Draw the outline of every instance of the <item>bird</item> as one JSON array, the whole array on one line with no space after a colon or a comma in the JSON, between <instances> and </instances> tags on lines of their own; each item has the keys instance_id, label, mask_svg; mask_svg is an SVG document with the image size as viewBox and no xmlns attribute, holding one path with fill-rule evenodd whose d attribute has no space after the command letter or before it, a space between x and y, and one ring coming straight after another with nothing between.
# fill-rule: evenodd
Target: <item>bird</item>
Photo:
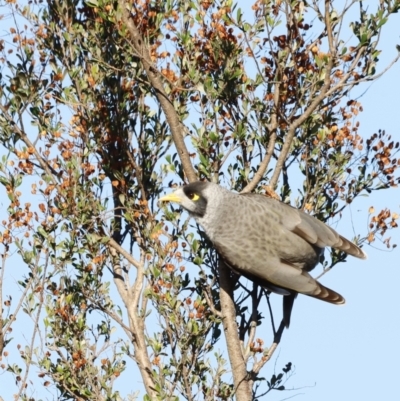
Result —
<instances>
[{"instance_id":1,"label":"bird","mask_svg":"<svg viewBox=\"0 0 400 401\"><path fill-rule=\"evenodd\" d=\"M303 294L327 302L340 305L345 303L344 296L326 287L311 276L309 272L317 266L325 247L330 247L361 259L366 259L367 255L362 249L313 216L280 201L258 193L235 193L215 183L203 181L197 181L178 188L173 192L160 198L159 202L176 202L190 214L203 229L220 256L229 268L268 290L283 296L283 320L285 327L289 328L293 304L297 294Z\"/></svg>"}]
</instances>

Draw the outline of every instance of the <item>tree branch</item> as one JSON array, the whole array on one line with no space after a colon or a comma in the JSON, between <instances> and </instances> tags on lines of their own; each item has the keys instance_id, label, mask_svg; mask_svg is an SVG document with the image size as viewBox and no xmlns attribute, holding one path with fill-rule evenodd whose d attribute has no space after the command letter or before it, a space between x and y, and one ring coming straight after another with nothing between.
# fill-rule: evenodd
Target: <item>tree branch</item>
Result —
<instances>
[{"instance_id":1,"label":"tree branch","mask_svg":"<svg viewBox=\"0 0 400 401\"><path fill-rule=\"evenodd\" d=\"M277 185L279 177L288 154L297 128L311 115L326 96L329 90L331 83L331 74L334 63L336 50L332 46L332 33L329 7L331 2L329 0L325 0L325 24L327 28L330 54L330 57L326 67L324 82L319 94L314 100L303 114L290 125L285 141L280 154L272 177L270 181L271 188L275 189Z\"/></svg>"},{"instance_id":2,"label":"tree branch","mask_svg":"<svg viewBox=\"0 0 400 401\"><path fill-rule=\"evenodd\" d=\"M119 256L116 252L116 248L111 248L110 251L113 261L114 282L128 312L130 331L132 334L132 340L134 347L134 354L135 360L139 368L147 393L152 399L156 399L156 394L154 390L155 386L152 376L151 365L147 350L145 339L144 322L143 317L139 316L140 312L139 300L143 290L144 276L144 258L139 262L135 261L137 264L137 273L135 283L130 290L123 279L122 269L119 263Z\"/></svg>"},{"instance_id":3,"label":"tree branch","mask_svg":"<svg viewBox=\"0 0 400 401\"><path fill-rule=\"evenodd\" d=\"M279 97L280 95L279 84L275 87L274 98L274 108L275 110L271 117L270 136L265 156L263 160L259 166L257 171L252 179L241 192L246 193L251 192L256 187L263 177L267 169L272 156L274 151L277 136L278 120L277 116L278 110Z\"/></svg>"},{"instance_id":4,"label":"tree branch","mask_svg":"<svg viewBox=\"0 0 400 401\"><path fill-rule=\"evenodd\" d=\"M218 269L219 269L220 285L220 299L223 325L226 339L228 352L233 375L235 392L237 401L250 401L252 396L251 388L247 379L247 371L240 341L238 335L238 330L236 320L236 311L233 299L233 293L232 282L229 269L220 258Z\"/></svg>"},{"instance_id":5,"label":"tree branch","mask_svg":"<svg viewBox=\"0 0 400 401\"><path fill-rule=\"evenodd\" d=\"M0 110L2 115L13 128L22 141L32 150L40 166L45 172L48 176L54 178L54 176L57 176L57 172L43 159L39 152L23 130L21 130L7 111L5 107L0 104Z\"/></svg>"},{"instance_id":6,"label":"tree branch","mask_svg":"<svg viewBox=\"0 0 400 401\"><path fill-rule=\"evenodd\" d=\"M143 39L131 18L130 7L130 3L124 0L119 0L119 4L122 14L122 20L129 32L132 46L138 56L141 60L148 77L149 81L154 89L158 100L165 114L166 119L169 125L173 139L185 173L190 183L198 180L197 174L192 165L189 154L184 139L184 134L181 122L172 103L164 89L163 83L160 74L153 64L148 49L145 47Z\"/></svg>"},{"instance_id":7,"label":"tree branch","mask_svg":"<svg viewBox=\"0 0 400 401\"><path fill-rule=\"evenodd\" d=\"M120 245L116 242L113 238L109 237L108 245L115 250L119 252L122 256L128 260L128 262L138 269L140 266L140 262L134 258L133 257L133 256Z\"/></svg>"},{"instance_id":8,"label":"tree branch","mask_svg":"<svg viewBox=\"0 0 400 401\"><path fill-rule=\"evenodd\" d=\"M254 381L262 368L271 358L276 350L280 342L285 326L285 324L283 320L282 320L280 325L278 331L275 333L273 342L269 348L266 354L266 355L263 356L261 360L256 363L250 373L252 379L253 380L249 381L249 385L253 386Z\"/></svg>"}]
</instances>

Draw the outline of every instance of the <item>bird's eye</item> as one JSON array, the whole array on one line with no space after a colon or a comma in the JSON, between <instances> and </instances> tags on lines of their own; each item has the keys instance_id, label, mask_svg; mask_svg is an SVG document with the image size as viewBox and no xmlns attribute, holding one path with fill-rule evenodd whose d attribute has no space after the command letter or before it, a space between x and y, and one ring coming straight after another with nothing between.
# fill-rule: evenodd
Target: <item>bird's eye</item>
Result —
<instances>
[{"instance_id":1,"label":"bird's eye","mask_svg":"<svg viewBox=\"0 0 400 401\"><path fill-rule=\"evenodd\" d=\"M195 194L197 193L191 192L189 193L187 194L189 195L187 195L189 199L193 201L197 201L199 199L199 195Z\"/></svg>"}]
</instances>

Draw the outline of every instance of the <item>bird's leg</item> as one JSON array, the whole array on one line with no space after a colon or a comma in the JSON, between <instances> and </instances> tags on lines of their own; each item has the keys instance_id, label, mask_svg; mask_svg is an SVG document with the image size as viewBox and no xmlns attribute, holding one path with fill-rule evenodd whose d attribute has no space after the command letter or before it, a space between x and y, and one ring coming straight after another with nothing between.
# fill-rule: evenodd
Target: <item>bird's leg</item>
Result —
<instances>
[{"instance_id":1,"label":"bird's leg","mask_svg":"<svg viewBox=\"0 0 400 401\"><path fill-rule=\"evenodd\" d=\"M246 350L247 350L251 349L252 345L253 342L255 337L258 317L258 308L260 300L258 296L258 285L255 283L253 283L253 288L251 292L252 304L252 310L250 318L247 326L248 332L248 340Z\"/></svg>"},{"instance_id":2,"label":"bird's leg","mask_svg":"<svg viewBox=\"0 0 400 401\"><path fill-rule=\"evenodd\" d=\"M274 321L274 319L269 297L271 293L272 292L268 290L264 290L266 295L267 303L270 315L271 322L272 328L275 337L276 333Z\"/></svg>"},{"instance_id":3,"label":"bird's leg","mask_svg":"<svg viewBox=\"0 0 400 401\"><path fill-rule=\"evenodd\" d=\"M274 344L279 344L284 330L285 328L285 323L283 319L282 320L279 327L277 332L274 333Z\"/></svg>"}]
</instances>

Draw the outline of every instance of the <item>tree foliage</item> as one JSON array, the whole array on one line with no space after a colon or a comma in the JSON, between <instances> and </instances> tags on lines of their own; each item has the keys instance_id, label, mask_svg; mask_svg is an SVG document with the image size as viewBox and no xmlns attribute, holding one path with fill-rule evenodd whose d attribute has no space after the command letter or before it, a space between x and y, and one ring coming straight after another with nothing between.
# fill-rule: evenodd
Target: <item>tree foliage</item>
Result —
<instances>
[{"instance_id":1,"label":"tree foliage","mask_svg":"<svg viewBox=\"0 0 400 401\"><path fill-rule=\"evenodd\" d=\"M1 227L0 324L1 369L14 381L17 399L32 400L47 398L42 385L60 400L117 400L123 398L121 383L128 383L133 400L136 389L145 400L198 400L259 399L271 390L282 390L292 368L290 363L267 381L262 370L278 345L284 327L275 328L272 318L272 339L265 340L271 317L260 312L259 304L270 294L236 277L218 260L207 239L179 209L158 207L157 200L168 187L201 179L212 180L239 192L259 191L289 202L328 222L362 194L398 185L399 144L383 131L361 136L358 116L363 106L352 98L352 87L377 79L389 66L378 66L380 34L389 18L400 9L398 0L377 1L366 10L362 2L311 1L259 0L245 10L232 0L157 1L57 0L48 2L2 1L2 18L9 26L8 36L0 40L0 135L1 145L0 180L4 196ZM397 214L389 210L371 211L369 231L361 233L354 241L370 243L396 225ZM345 255L332 254L323 261L325 270L345 259ZM27 342L23 345L13 339L15 331L23 331ZM18 279L14 289L9 284L10 271ZM221 356L225 341L230 361Z\"/></svg>"}]
</instances>

